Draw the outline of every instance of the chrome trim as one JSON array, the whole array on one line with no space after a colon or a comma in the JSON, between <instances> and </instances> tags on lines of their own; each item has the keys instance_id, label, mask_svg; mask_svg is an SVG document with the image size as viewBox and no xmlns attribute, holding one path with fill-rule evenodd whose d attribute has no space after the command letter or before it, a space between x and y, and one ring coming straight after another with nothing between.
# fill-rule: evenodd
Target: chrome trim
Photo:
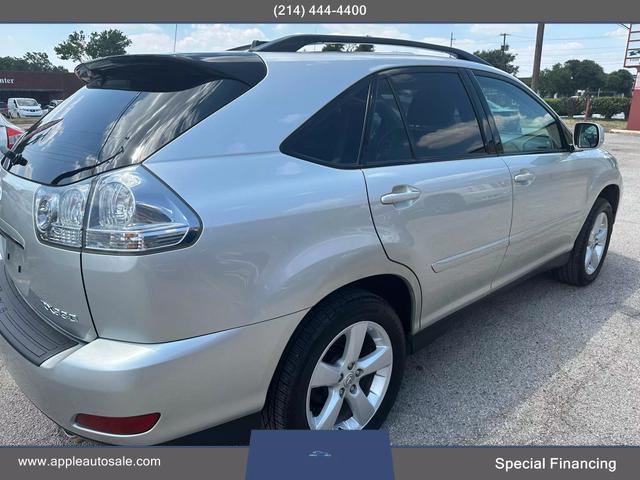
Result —
<instances>
[{"instance_id":1,"label":"chrome trim","mask_svg":"<svg viewBox=\"0 0 640 480\"><path fill-rule=\"evenodd\" d=\"M459 266L467 262L471 261L489 254L507 246L509 242L508 236L486 245L481 246L465 252L437 261L431 265L432 270L436 273L442 272L451 268Z\"/></svg>"}]
</instances>

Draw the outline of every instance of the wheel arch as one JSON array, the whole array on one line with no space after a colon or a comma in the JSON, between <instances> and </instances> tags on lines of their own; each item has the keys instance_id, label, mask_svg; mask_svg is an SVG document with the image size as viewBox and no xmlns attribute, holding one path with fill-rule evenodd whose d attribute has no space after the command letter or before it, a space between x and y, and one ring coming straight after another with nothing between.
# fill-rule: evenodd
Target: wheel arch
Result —
<instances>
[{"instance_id":1,"label":"wheel arch","mask_svg":"<svg viewBox=\"0 0 640 480\"><path fill-rule=\"evenodd\" d=\"M291 349L297 334L302 330L312 316L314 310L326 302L330 302L333 298L351 289L363 290L377 295L384 299L393 309L397 313L403 328L408 352L412 351L411 347L413 338L419 327L419 321L421 313L421 303L422 295L420 285L412 271L408 270L406 277L404 273L382 273L363 277L344 284L325 295L309 309L295 327L281 352L277 363L273 371L265 397L265 401L275 387L275 381L283 367L283 363ZM403 267L398 264L398 268Z\"/></svg>"},{"instance_id":2,"label":"wheel arch","mask_svg":"<svg viewBox=\"0 0 640 480\"><path fill-rule=\"evenodd\" d=\"M368 276L346 283L323 296L314 306L310 308L295 328L282 351L270 383L271 385L287 354L294 338L310 317L315 308L325 302L330 301L333 297L346 290L353 289L361 289L375 294L387 301L398 315L402 324L408 344L419 328L419 321L421 313L421 290L417 278L409 278L399 273L382 273Z\"/></svg>"},{"instance_id":3,"label":"wheel arch","mask_svg":"<svg viewBox=\"0 0 640 480\"><path fill-rule=\"evenodd\" d=\"M409 339L419 328L421 309L421 291L417 278L409 278L399 273L384 273L371 275L351 281L340 286L325 295L314 304L300 322L291 337L295 335L317 306L328 301L341 292L351 289L361 289L379 296L389 303L400 319L405 334Z\"/></svg>"},{"instance_id":4,"label":"wheel arch","mask_svg":"<svg viewBox=\"0 0 640 480\"><path fill-rule=\"evenodd\" d=\"M613 216L615 220L619 204L620 196L620 187L615 184L609 184L600 192L597 198L603 198L607 200L611 204L613 211Z\"/></svg>"}]
</instances>

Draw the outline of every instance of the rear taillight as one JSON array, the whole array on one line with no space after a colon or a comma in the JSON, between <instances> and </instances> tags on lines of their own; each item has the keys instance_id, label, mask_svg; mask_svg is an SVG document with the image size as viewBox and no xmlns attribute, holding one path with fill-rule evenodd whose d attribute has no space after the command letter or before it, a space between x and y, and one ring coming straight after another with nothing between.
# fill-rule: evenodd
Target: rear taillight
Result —
<instances>
[{"instance_id":1,"label":"rear taillight","mask_svg":"<svg viewBox=\"0 0 640 480\"><path fill-rule=\"evenodd\" d=\"M34 218L37 235L42 242L67 248L82 249L107 253L140 253L187 246L195 242L201 229L199 218L175 193L141 165L104 174L93 179L62 187L41 186L36 192L34 204Z\"/></svg>"},{"instance_id":2,"label":"rear taillight","mask_svg":"<svg viewBox=\"0 0 640 480\"><path fill-rule=\"evenodd\" d=\"M160 413L151 413L151 414L129 417L109 417L86 414L78 414L75 419L75 423L84 428L104 433L119 435L132 435L146 432L152 429L160 418Z\"/></svg>"},{"instance_id":3,"label":"rear taillight","mask_svg":"<svg viewBox=\"0 0 640 480\"><path fill-rule=\"evenodd\" d=\"M13 146L24 132L21 130L9 127L6 127L7 144L7 148L11 149Z\"/></svg>"}]
</instances>

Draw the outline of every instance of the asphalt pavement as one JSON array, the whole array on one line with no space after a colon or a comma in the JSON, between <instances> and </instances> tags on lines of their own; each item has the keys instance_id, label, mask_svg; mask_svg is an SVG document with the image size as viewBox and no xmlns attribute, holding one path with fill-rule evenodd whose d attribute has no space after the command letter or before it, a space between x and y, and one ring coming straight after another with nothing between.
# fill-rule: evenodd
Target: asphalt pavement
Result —
<instances>
[{"instance_id":1,"label":"asphalt pavement","mask_svg":"<svg viewBox=\"0 0 640 480\"><path fill-rule=\"evenodd\" d=\"M618 158L624 179L624 192L606 262L597 281L585 289L558 283L550 274L542 274L489 297L446 320L443 334L408 360L403 387L384 427L388 429L393 445L640 445L640 136L607 133L605 146ZM82 440L68 438L20 392L0 359L0 445L69 445L89 443Z\"/></svg>"}]
</instances>

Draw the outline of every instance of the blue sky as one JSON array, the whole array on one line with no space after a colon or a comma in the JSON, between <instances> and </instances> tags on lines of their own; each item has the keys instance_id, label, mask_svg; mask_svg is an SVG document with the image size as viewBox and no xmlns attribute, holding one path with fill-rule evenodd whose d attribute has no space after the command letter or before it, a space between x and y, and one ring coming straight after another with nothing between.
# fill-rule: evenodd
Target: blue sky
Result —
<instances>
[{"instance_id":1,"label":"blue sky","mask_svg":"<svg viewBox=\"0 0 640 480\"><path fill-rule=\"evenodd\" d=\"M245 44L255 39L270 39L293 33L330 33L395 37L448 45L452 31L454 36L453 46L470 51L499 47L502 40L500 33L509 33L507 41L512 51L517 54L516 62L520 67L519 76L527 76L531 74L536 28L536 24L179 24L177 33L176 52L214 51ZM20 56L29 51L45 51L54 63L73 69L74 63L58 60L52 48L74 30L97 31L107 28L120 28L134 41L128 53L173 53L175 24L0 24L0 56ZM624 28L616 24L546 24L542 68L571 59L591 59L600 63L607 72L622 68L627 35Z\"/></svg>"}]
</instances>

